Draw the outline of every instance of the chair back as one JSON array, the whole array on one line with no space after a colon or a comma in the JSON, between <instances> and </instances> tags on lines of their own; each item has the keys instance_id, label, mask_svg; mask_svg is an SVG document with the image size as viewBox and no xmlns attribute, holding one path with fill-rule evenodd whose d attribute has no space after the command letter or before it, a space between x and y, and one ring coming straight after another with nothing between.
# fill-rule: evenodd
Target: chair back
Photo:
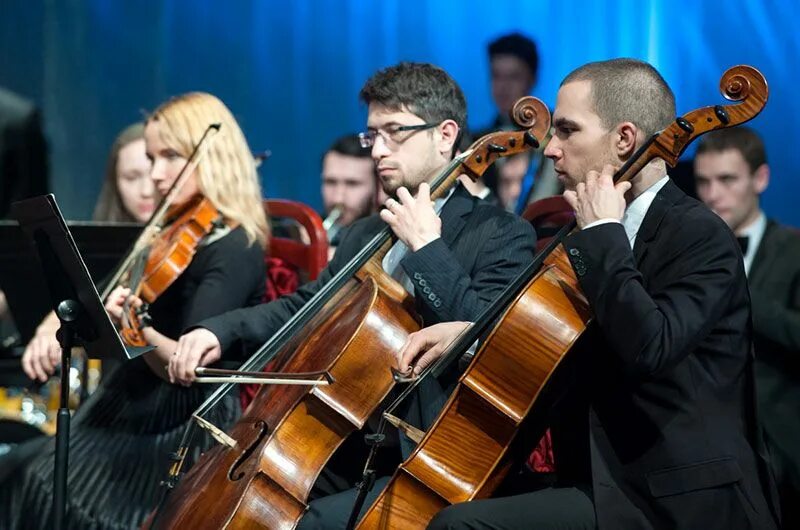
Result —
<instances>
[{"instance_id":1,"label":"chair back","mask_svg":"<svg viewBox=\"0 0 800 530\"><path fill-rule=\"evenodd\" d=\"M279 258L305 272L309 280L314 280L328 263L328 242L326 233L323 226L321 217L308 205L294 201L279 199L268 199L263 202L269 219L290 219L303 228L308 236L308 242L304 242L301 234L294 234L298 237L289 237L285 235L272 235L269 242L269 255Z\"/></svg>"},{"instance_id":2,"label":"chair back","mask_svg":"<svg viewBox=\"0 0 800 530\"><path fill-rule=\"evenodd\" d=\"M541 199L529 204L526 208L522 216L534 226L537 234L537 239L536 250L538 251L545 247L561 228L571 222L574 218L574 213L572 209L561 194Z\"/></svg>"}]
</instances>

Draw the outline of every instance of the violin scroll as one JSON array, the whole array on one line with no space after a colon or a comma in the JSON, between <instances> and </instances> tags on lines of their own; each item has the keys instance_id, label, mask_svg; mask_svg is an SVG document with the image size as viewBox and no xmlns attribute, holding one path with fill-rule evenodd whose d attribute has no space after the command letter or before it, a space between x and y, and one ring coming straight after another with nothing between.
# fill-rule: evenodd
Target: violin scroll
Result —
<instances>
[{"instance_id":1,"label":"violin scroll","mask_svg":"<svg viewBox=\"0 0 800 530\"><path fill-rule=\"evenodd\" d=\"M129 306L123 308L122 328L119 331L120 335L125 343L130 346L143 347L149 345L141 332L145 323L141 320L149 320L149 315L142 319L142 315L147 313Z\"/></svg>"}]
</instances>

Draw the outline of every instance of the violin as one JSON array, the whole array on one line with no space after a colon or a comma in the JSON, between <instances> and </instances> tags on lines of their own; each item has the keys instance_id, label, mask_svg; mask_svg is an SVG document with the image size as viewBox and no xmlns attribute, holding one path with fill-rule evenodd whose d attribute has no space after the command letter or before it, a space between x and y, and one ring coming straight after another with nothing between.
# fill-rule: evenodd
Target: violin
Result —
<instances>
[{"instance_id":1,"label":"violin","mask_svg":"<svg viewBox=\"0 0 800 530\"><path fill-rule=\"evenodd\" d=\"M469 348L478 338L490 331L434 425L425 433L418 433L418 445L406 461L401 464L386 487L358 524L358 529L389 528L407 529L425 528L436 513L451 504L490 496L510 471L518 466L512 446L522 440L517 435L523 422L528 422L542 434L545 426L541 418L554 385L559 385L559 368L592 319L592 314L561 242L575 227L575 222L567 226L535 257L533 262L449 349L447 354L421 377L434 375ZM680 155L691 142L706 132L742 124L757 116L766 104L768 93L767 81L756 68L739 65L725 71L719 87L725 99L740 102L734 105L703 107L678 118L664 130L651 136L615 174L615 182L632 179L653 159L659 158L674 167ZM391 412L413 388L413 383L384 414L384 419L392 421Z\"/></svg>"},{"instance_id":2,"label":"violin","mask_svg":"<svg viewBox=\"0 0 800 530\"><path fill-rule=\"evenodd\" d=\"M154 302L183 272L189 265L201 241L214 227L224 225L223 216L212 203L201 195L196 195L184 204L175 204L176 197L207 151L209 145L206 141L211 131L219 132L220 124L211 124L204 133L171 187L160 203L103 291L101 298L105 301L113 289L119 286L129 287L134 295L140 297L147 304ZM131 346L145 347L147 343L142 334L142 320L148 318L146 305L134 309L127 301L123 307L122 325L120 333L124 341Z\"/></svg>"},{"instance_id":3,"label":"violin","mask_svg":"<svg viewBox=\"0 0 800 530\"><path fill-rule=\"evenodd\" d=\"M167 212L168 223L150 245L143 272L133 291L134 295L139 297L147 304L154 302L168 287L174 283L190 264L201 242L215 227L224 225L223 217L211 201L201 195L195 195L186 204L174 205ZM141 317L146 313L139 308L126 307L120 334L127 344L134 346L145 346L146 342L141 333Z\"/></svg>"},{"instance_id":4,"label":"violin","mask_svg":"<svg viewBox=\"0 0 800 530\"><path fill-rule=\"evenodd\" d=\"M207 451L181 481L177 482L192 433L187 430L166 484L173 489L144 528L293 528L307 509L308 494L325 464L348 435L363 426L395 384L389 369L396 366L396 355L410 333L419 329L419 320L414 311L413 299L397 281L383 271L381 261L393 244L389 227L376 236L244 365L241 370L258 370L271 360L281 372L329 373L334 383L324 385L264 387L229 433L223 433L201 418L230 387L221 388L195 412L195 423L211 431L222 444ZM521 130L490 135L478 140L469 150L454 159L432 183L432 198L443 196L463 172L476 179L497 158L536 148L550 125L549 112L542 102L529 96L514 108Z\"/></svg>"}]
</instances>

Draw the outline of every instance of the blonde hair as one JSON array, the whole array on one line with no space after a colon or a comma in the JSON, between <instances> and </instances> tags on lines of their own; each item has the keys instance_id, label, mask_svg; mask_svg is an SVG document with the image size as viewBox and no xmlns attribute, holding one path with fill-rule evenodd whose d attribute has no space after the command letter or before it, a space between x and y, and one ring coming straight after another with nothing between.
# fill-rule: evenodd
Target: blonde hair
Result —
<instances>
[{"instance_id":1,"label":"blonde hair","mask_svg":"<svg viewBox=\"0 0 800 530\"><path fill-rule=\"evenodd\" d=\"M136 218L125 208L120 195L118 185L117 165L120 151L128 145L138 140L144 140L144 123L135 123L125 128L117 137L111 149L107 160L103 185L93 213L93 219L97 221L120 222L137 222Z\"/></svg>"},{"instance_id":2,"label":"blonde hair","mask_svg":"<svg viewBox=\"0 0 800 530\"><path fill-rule=\"evenodd\" d=\"M198 187L205 197L209 199L227 220L238 223L245 231L250 243L257 242L265 249L270 231L263 203L262 196L254 159L241 129L230 111L221 100L211 94L200 92L192 92L175 97L160 106L147 118L146 123L159 122L159 138L182 156L188 158L210 124L219 123L221 127L214 137L206 140L210 144L196 171Z\"/></svg>"}]
</instances>

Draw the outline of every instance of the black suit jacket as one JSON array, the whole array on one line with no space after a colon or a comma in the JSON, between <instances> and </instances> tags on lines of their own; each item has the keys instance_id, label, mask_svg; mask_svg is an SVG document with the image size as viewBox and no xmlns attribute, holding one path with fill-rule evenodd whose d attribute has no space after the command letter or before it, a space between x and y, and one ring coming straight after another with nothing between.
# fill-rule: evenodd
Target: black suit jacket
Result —
<instances>
[{"instance_id":1,"label":"black suit jacket","mask_svg":"<svg viewBox=\"0 0 800 530\"><path fill-rule=\"evenodd\" d=\"M759 418L764 428L777 478L783 497L786 516L791 512L796 519L800 510L795 504L800 497L800 233L770 221L755 255L749 278L753 314L757 391L759 407Z\"/></svg>"},{"instance_id":2,"label":"black suit jacket","mask_svg":"<svg viewBox=\"0 0 800 530\"><path fill-rule=\"evenodd\" d=\"M426 326L443 321L474 320L481 311L533 259L536 235L528 223L470 195L462 186L458 186L441 210L442 236L416 252L410 252L400 261L404 271L413 283L416 307ZM297 292L266 304L232 312L202 322L197 326L207 328L218 337L224 349L239 338L252 345L259 345L265 342L386 225L377 214L355 222L344 235L333 259L316 280L301 287Z\"/></svg>"},{"instance_id":3,"label":"black suit jacket","mask_svg":"<svg viewBox=\"0 0 800 530\"><path fill-rule=\"evenodd\" d=\"M43 136L38 112L33 104L11 92L0 88L0 218L6 217L11 203L20 200L47 192L47 159L46 144Z\"/></svg>"},{"instance_id":4,"label":"black suit jacket","mask_svg":"<svg viewBox=\"0 0 800 530\"><path fill-rule=\"evenodd\" d=\"M595 315L596 340L587 342L575 369L580 380L566 423L554 429L554 437L566 435L565 442L554 439L554 448L559 452L557 465L570 472L569 457L589 453L590 459L573 458L589 468L598 524L600 529L667 528L759 528L775 528L763 491L765 466L758 454L760 446L755 426L749 297L741 255L733 234L717 216L669 182L656 196L638 232L633 252L621 223L606 224L572 234L564 245Z\"/></svg>"}]
</instances>

